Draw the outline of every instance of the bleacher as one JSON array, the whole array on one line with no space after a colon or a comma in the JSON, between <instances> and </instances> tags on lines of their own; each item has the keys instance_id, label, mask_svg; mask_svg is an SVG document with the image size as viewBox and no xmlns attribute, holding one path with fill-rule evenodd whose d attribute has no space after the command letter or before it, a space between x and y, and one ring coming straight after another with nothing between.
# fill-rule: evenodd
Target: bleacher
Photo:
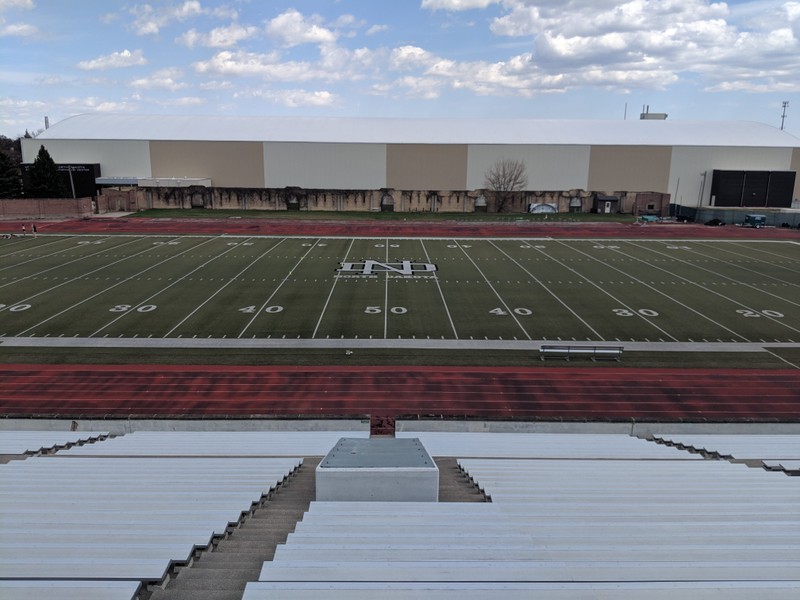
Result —
<instances>
[{"instance_id":1,"label":"bleacher","mask_svg":"<svg viewBox=\"0 0 800 600\"><path fill-rule=\"evenodd\" d=\"M0 597L69 600L75 598L129 600L148 587L163 582L176 565L187 564L199 549L207 549L216 540L235 528L244 516L303 462L301 457L325 453L344 432L165 432L138 432L81 446L70 446L88 435L76 432L25 432L24 436L0 434L8 449L19 455L39 449L66 447L52 455L30 457L0 465ZM368 432L346 432L350 436L368 435Z\"/></svg>"},{"instance_id":2,"label":"bleacher","mask_svg":"<svg viewBox=\"0 0 800 600\"><path fill-rule=\"evenodd\" d=\"M78 444L94 442L107 437L108 432L62 431L36 430L24 431L0 430L0 455L28 455L43 452L51 452Z\"/></svg>"},{"instance_id":3,"label":"bleacher","mask_svg":"<svg viewBox=\"0 0 800 600\"><path fill-rule=\"evenodd\" d=\"M763 466L769 470L796 474L800 469L800 435L787 435L765 434L751 435L729 434L657 434L654 439L666 445L737 461L760 461Z\"/></svg>"},{"instance_id":4,"label":"bleacher","mask_svg":"<svg viewBox=\"0 0 800 600\"><path fill-rule=\"evenodd\" d=\"M315 502L271 562L264 563L258 582L248 583L243 600L328 598L333 599L465 599L492 596L505 598L624 599L786 599L800 597L800 480L777 479L762 471L739 464L707 460L695 454L626 436L558 434L402 433L420 439L433 456L462 454L459 464L491 499L491 503L357 503Z\"/></svg>"},{"instance_id":5,"label":"bleacher","mask_svg":"<svg viewBox=\"0 0 800 600\"><path fill-rule=\"evenodd\" d=\"M467 600L488 595L505 598L618 599L781 600L800 597L800 479L780 476L742 464L704 459L704 453L621 434L402 432L398 437L418 437L433 457L449 457L486 495L490 502L315 502L243 592L245 600L315 598L388 600L418 598ZM0 597L71 600L75 598L129 600L172 576L175 566L189 563L226 533L238 534L237 523L308 456L322 456L342 437L366 437L367 432L150 432L140 431L0 465ZM788 455L773 437L774 450L735 448L720 436L698 445L705 450L751 458ZM771 436L757 436L762 445Z\"/></svg>"},{"instance_id":6,"label":"bleacher","mask_svg":"<svg viewBox=\"0 0 800 600\"><path fill-rule=\"evenodd\" d=\"M343 437L369 437L369 430L355 431L208 431L136 431L98 444L71 448L61 454L67 456L216 456L323 456Z\"/></svg>"},{"instance_id":7,"label":"bleacher","mask_svg":"<svg viewBox=\"0 0 800 600\"><path fill-rule=\"evenodd\" d=\"M589 459L641 459L698 460L702 457L626 435L618 434L500 433L428 432L398 431L396 437L415 437L420 439L431 456L464 458L471 457L522 459L526 458Z\"/></svg>"}]
</instances>

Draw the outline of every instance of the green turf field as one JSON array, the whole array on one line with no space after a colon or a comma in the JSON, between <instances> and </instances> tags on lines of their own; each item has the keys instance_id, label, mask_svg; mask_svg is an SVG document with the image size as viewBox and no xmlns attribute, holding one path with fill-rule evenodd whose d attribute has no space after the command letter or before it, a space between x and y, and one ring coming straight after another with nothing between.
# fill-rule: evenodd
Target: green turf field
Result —
<instances>
[{"instance_id":1,"label":"green turf field","mask_svg":"<svg viewBox=\"0 0 800 600\"><path fill-rule=\"evenodd\" d=\"M430 340L646 342L800 342L800 245L792 242L736 241L449 239L372 239L235 237L85 236L52 235L4 240L0 245L0 336L7 338L160 338L177 339Z\"/></svg>"}]
</instances>

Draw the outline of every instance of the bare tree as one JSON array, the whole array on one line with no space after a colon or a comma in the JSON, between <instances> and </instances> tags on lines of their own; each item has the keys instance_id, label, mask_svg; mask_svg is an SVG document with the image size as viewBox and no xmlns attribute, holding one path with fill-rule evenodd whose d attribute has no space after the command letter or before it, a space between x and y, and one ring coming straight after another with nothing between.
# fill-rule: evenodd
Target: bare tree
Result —
<instances>
[{"instance_id":1,"label":"bare tree","mask_svg":"<svg viewBox=\"0 0 800 600\"><path fill-rule=\"evenodd\" d=\"M527 185L526 166L521 160L501 159L494 164L485 174L485 187L493 193L496 201L496 209L498 213L503 211L508 200L517 192L524 190Z\"/></svg>"}]
</instances>

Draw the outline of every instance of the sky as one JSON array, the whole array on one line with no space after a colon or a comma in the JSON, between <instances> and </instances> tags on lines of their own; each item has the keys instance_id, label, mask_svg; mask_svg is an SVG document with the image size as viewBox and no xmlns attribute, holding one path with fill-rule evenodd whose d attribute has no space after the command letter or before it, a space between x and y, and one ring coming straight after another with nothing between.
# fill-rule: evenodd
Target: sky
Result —
<instances>
[{"instance_id":1,"label":"sky","mask_svg":"<svg viewBox=\"0 0 800 600\"><path fill-rule=\"evenodd\" d=\"M75 114L90 113L375 117L605 119L638 119L644 107L680 120L751 120L781 127L782 104L787 101L785 130L800 138L800 0L629 0L194 0L0 0L0 135L14 138L43 128L46 115L52 124Z\"/></svg>"}]
</instances>

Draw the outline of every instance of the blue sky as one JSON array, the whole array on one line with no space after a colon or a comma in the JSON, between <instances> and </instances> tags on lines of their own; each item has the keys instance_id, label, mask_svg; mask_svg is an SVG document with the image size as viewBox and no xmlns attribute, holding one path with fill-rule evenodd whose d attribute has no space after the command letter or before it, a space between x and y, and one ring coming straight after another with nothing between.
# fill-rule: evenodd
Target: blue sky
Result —
<instances>
[{"instance_id":1,"label":"blue sky","mask_svg":"<svg viewBox=\"0 0 800 600\"><path fill-rule=\"evenodd\" d=\"M309 115L388 117L495 117L637 119L644 105L673 119L752 120L780 127L783 100L789 102L785 130L800 137L800 0L747 0L724 2L697 0L309 0L292 1L246 0L0 0L0 134L12 137L42 128L46 114L52 124L71 115L95 111L149 114Z\"/></svg>"}]
</instances>

